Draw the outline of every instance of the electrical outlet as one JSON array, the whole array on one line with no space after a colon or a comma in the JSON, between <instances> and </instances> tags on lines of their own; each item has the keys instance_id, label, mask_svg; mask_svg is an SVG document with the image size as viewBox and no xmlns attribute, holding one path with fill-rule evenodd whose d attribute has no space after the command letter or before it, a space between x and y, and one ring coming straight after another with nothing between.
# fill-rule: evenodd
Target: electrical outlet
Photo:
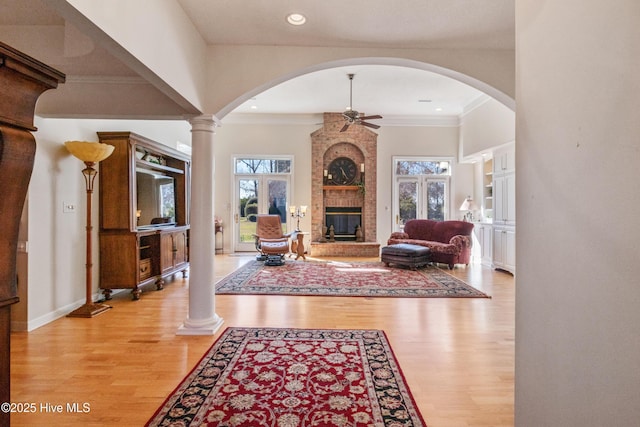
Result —
<instances>
[{"instance_id":1,"label":"electrical outlet","mask_svg":"<svg viewBox=\"0 0 640 427\"><path fill-rule=\"evenodd\" d=\"M76 205L74 203L68 202L63 202L63 213L75 213L76 209Z\"/></svg>"}]
</instances>

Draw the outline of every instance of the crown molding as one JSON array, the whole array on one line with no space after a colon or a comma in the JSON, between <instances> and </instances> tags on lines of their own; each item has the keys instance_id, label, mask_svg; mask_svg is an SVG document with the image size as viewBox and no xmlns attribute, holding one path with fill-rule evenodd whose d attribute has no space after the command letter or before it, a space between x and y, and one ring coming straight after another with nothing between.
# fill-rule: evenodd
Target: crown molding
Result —
<instances>
[{"instance_id":1,"label":"crown molding","mask_svg":"<svg viewBox=\"0 0 640 427\"><path fill-rule=\"evenodd\" d=\"M491 100L492 98L486 94L483 93L468 104L464 106L462 114L460 116L461 121L463 121L465 116L470 113L477 108L483 105L487 102Z\"/></svg>"},{"instance_id":2,"label":"crown molding","mask_svg":"<svg viewBox=\"0 0 640 427\"><path fill-rule=\"evenodd\" d=\"M222 119L222 125L227 124L248 124L271 125L314 125L318 126L323 124L323 113L315 114L294 114L230 113ZM374 120L375 124L382 126L425 126L456 127L460 125L460 120L458 116L386 116L382 119Z\"/></svg>"}]
</instances>

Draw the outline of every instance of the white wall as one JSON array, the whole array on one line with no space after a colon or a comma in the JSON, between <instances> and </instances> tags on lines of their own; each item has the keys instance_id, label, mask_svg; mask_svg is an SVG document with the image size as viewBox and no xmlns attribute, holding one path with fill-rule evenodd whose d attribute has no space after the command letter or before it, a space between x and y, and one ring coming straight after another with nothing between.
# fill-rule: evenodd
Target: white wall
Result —
<instances>
[{"instance_id":1,"label":"white wall","mask_svg":"<svg viewBox=\"0 0 640 427\"><path fill-rule=\"evenodd\" d=\"M498 146L514 141L515 137L515 112L492 98L488 100L467 113L462 117L461 124L462 157L467 158L492 148Z\"/></svg>"},{"instance_id":2,"label":"white wall","mask_svg":"<svg viewBox=\"0 0 640 427\"><path fill-rule=\"evenodd\" d=\"M311 183L311 141L310 134L319 126L311 125L287 125L275 124L269 125L247 124L225 124L216 130L214 137L215 173L215 189L214 214L222 218L225 232L224 237L224 244L225 252L232 251L233 232L232 223L236 206L232 206L233 184L233 172L232 157L238 155L256 154L275 155L294 155L294 178L292 184L292 199L290 203L294 205L311 205L310 195ZM310 230L310 215L301 219L301 229Z\"/></svg>"},{"instance_id":3,"label":"white wall","mask_svg":"<svg viewBox=\"0 0 640 427\"><path fill-rule=\"evenodd\" d=\"M518 225L516 315L516 426L636 426L640 419L640 262L638 211L639 207L640 123L637 116L640 109L640 3L636 0L605 2L597 0L565 0L561 2L541 2L537 0L516 0L517 80L517 221Z\"/></svg>"},{"instance_id":4,"label":"white wall","mask_svg":"<svg viewBox=\"0 0 640 427\"><path fill-rule=\"evenodd\" d=\"M64 147L64 141L71 140L97 141L96 131L132 131L174 147L177 140L190 142L190 126L185 122L44 119L36 117L35 124L39 129L35 134L37 145L34 168L29 188L28 201L28 258L27 276L19 280L22 286L28 287L27 300L19 301L16 311L20 316L12 319L12 328L22 330L31 330L67 313L85 302L86 193L84 181L81 171L84 167L83 163L70 155ZM93 199L93 262L94 292L98 291L98 202L97 191L100 174L98 174ZM76 213L62 213L63 202L76 204Z\"/></svg>"},{"instance_id":5,"label":"white wall","mask_svg":"<svg viewBox=\"0 0 640 427\"><path fill-rule=\"evenodd\" d=\"M460 128L460 155L463 162L474 163L475 170L474 175L474 188L470 194L479 207L483 206L484 188L484 161L493 157L493 149L508 143L512 143L515 139L515 112L492 98L488 98L487 100L462 116ZM484 211L479 211L473 214L475 219L488 219L481 218Z\"/></svg>"},{"instance_id":6,"label":"white wall","mask_svg":"<svg viewBox=\"0 0 640 427\"><path fill-rule=\"evenodd\" d=\"M457 164L457 159L459 132L458 127L406 127L384 126L375 131L379 133L378 142L378 210L377 222L378 228L377 233L379 242L384 245L393 230L392 205L392 156L435 156L450 157L454 158L453 167L454 175L452 179L451 210L450 214L452 219L459 219L459 213L456 209L461 205L465 197L473 192L473 169L471 165Z\"/></svg>"}]
</instances>

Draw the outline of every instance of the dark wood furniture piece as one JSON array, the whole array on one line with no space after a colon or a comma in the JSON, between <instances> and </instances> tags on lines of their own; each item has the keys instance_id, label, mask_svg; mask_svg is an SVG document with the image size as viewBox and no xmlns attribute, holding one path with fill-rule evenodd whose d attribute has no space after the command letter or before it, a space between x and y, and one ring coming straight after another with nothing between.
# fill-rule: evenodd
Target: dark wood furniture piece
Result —
<instances>
[{"instance_id":1,"label":"dark wood furniture piece","mask_svg":"<svg viewBox=\"0 0 640 427\"><path fill-rule=\"evenodd\" d=\"M291 235L291 252L288 256L296 255L295 261L301 257L306 261L306 255L305 257L306 251L304 245L304 236L310 233L306 232L296 231Z\"/></svg>"},{"instance_id":2,"label":"dark wood furniture piece","mask_svg":"<svg viewBox=\"0 0 640 427\"><path fill-rule=\"evenodd\" d=\"M381 260L387 267L392 263L401 266L408 267L413 270L427 265L430 261L430 249L423 246L401 243L383 247L381 250Z\"/></svg>"},{"instance_id":3,"label":"dark wood furniture piece","mask_svg":"<svg viewBox=\"0 0 640 427\"><path fill-rule=\"evenodd\" d=\"M36 101L44 91L55 88L65 80L65 75L0 42L0 122L0 186L3 195L0 201L0 397L0 402L10 402L10 351L11 305L18 302L16 264L18 237L20 220L34 163L36 144L32 132L37 130L33 124ZM10 413L0 410L0 426L8 426L10 422Z\"/></svg>"},{"instance_id":4,"label":"dark wood furniture piece","mask_svg":"<svg viewBox=\"0 0 640 427\"><path fill-rule=\"evenodd\" d=\"M178 272L185 274L188 267L189 239L190 174L191 166L190 156L131 132L97 132L100 142L113 145L115 149L112 155L100 163L99 192L100 287L106 299L111 299L112 289L131 289L133 300L139 299L142 286L155 283L157 290L163 289L165 278ZM161 198L172 193L174 203L161 203ZM159 188L161 182L173 188L167 193ZM161 206L169 213L159 210Z\"/></svg>"}]
</instances>

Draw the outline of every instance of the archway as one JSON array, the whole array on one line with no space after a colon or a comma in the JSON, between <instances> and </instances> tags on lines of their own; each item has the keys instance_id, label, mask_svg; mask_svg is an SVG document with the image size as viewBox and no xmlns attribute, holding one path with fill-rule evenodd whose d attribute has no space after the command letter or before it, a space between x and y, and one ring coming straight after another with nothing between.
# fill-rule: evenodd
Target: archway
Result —
<instances>
[{"instance_id":1,"label":"archway","mask_svg":"<svg viewBox=\"0 0 640 427\"><path fill-rule=\"evenodd\" d=\"M221 120L246 101L280 84L308 74L339 67L369 65L389 65L427 71L444 76L465 84L482 92L515 112L515 99L481 80L470 75L448 68L420 61L409 59L386 57L362 57L324 62L287 72L275 78L265 82L244 93L237 95L234 100L215 113L216 119Z\"/></svg>"}]
</instances>

